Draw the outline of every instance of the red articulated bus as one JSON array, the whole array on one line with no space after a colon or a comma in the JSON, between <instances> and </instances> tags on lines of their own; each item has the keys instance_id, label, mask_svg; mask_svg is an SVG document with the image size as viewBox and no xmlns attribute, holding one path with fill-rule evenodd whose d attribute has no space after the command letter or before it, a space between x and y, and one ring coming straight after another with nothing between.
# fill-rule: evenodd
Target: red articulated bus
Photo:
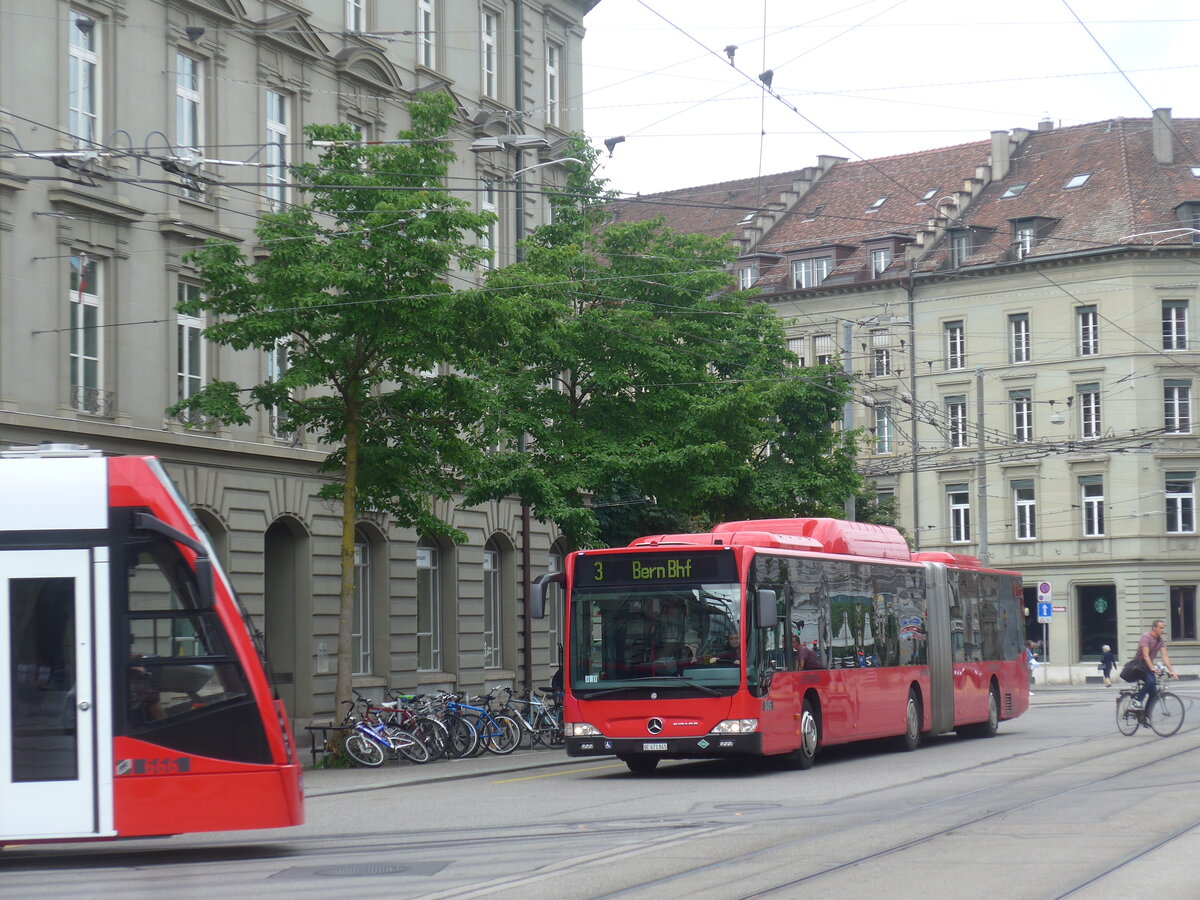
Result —
<instances>
[{"instance_id":1,"label":"red articulated bus","mask_svg":"<svg viewBox=\"0 0 1200 900\"><path fill-rule=\"evenodd\" d=\"M624 548L582 551L568 555L564 572L540 577L531 596L531 615L542 615L547 584L566 583L566 619L564 723L569 756L616 755L635 773L651 773L661 759L779 756L804 769L812 765L821 746L894 736L904 749L916 749L923 735L952 731L992 736L1000 723L1028 709L1028 672L1024 644L1024 612L1020 574L983 568L975 558L947 553L912 553L900 532L888 527L823 518L740 521L719 525L709 533L644 536Z\"/></svg>"},{"instance_id":2,"label":"red articulated bus","mask_svg":"<svg viewBox=\"0 0 1200 900\"><path fill-rule=\"evenodd\" d=\"M45 445L0 453L0 844L103 839L298 825L303 821L301 770L286 713L269 685L261 646L200 526L154 457L109 457L68 445Z\"/></svg>"}]
</instances>

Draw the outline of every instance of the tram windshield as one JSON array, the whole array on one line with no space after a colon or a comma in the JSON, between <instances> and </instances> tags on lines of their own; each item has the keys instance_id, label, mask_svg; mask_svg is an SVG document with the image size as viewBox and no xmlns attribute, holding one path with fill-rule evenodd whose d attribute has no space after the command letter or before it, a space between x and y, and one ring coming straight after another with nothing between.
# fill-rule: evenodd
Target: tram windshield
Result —
<instances>
[{"instance_id":1,"label":"tram windshield","mask_svg":"<svg viewBox=\"0 0 1200 900\"><path fill-rule=\"evenodd\" d=\"M576 590L572 597L570 636L570 682L573 692L585 698L628 689L651 688L726 695L735 691L739 683L742 661L739 646L741 610L741 587L735 583L681 585L677 583L602 589Z\"/></svg>"}]
</instances>

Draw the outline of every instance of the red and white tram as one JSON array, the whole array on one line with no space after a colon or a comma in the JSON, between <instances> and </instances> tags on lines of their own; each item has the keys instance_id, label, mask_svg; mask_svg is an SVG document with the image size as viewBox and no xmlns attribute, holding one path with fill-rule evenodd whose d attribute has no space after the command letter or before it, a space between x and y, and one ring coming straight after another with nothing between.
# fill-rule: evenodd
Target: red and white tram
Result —
<instances>
[{"instance_id":1,"label":"red and white tram","mask_svg":"<svg viewBox=\"0 0 1200 900\"><path fill-rule=\"evenodd\" d=\"M269 686L261 646L201 528L156 459L149 457L108 457L67 445L46 445L0 453L0 843L101 839L297 825L303 821L301 770L285 710Z\"/></svg>"}]
</instances>

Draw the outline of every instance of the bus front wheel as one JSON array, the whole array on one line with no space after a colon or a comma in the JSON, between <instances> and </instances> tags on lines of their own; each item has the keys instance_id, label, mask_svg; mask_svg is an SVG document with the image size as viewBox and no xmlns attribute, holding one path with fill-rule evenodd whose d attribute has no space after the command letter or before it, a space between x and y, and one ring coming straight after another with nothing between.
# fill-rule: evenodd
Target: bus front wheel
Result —
<instances>
[{"instance_id":1,"label":"bus front wheel","mask_svg":"<svg viewBox=\"0 0 1200 900\"><path fill-rule=\"evenodd\" d=\"M804 770L811 768L815 761L820 741L820 730L818 717L810 700L805 698L800 716L800 726L799 730L800 746L785 757L788 763L793 767Z\"/></svg>"},{"instance_id":2,"label":"bus front wheel","mask_svg":"<svg viewBox=\"0 0 1200 900\"><path fill-rule=\"evenodd\" d=\"M637 756L627 756L622 758L631 773L637 775L648 775L654 772L658 765L660 758L656 756L635 755Z\"/></svg>"}]
</instances>

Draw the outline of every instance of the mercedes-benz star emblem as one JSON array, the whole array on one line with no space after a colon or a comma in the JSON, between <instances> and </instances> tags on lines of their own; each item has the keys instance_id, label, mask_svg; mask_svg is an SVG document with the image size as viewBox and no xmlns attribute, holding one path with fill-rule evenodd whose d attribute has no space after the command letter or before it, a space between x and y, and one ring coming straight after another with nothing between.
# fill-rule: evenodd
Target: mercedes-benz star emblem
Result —
<instances>
[{"instance_id":1,"label":"mercedes-benz star emblem","mask_svg":"<svg viewBox=\"0 0 1200 900\"><path fill-rule=\"evenodd\" d=\"M661 719L656 717L648 720L647 725L647 729L650 734L656 735L662 732L664 725Z\"/></svg>"}]
</instances>

